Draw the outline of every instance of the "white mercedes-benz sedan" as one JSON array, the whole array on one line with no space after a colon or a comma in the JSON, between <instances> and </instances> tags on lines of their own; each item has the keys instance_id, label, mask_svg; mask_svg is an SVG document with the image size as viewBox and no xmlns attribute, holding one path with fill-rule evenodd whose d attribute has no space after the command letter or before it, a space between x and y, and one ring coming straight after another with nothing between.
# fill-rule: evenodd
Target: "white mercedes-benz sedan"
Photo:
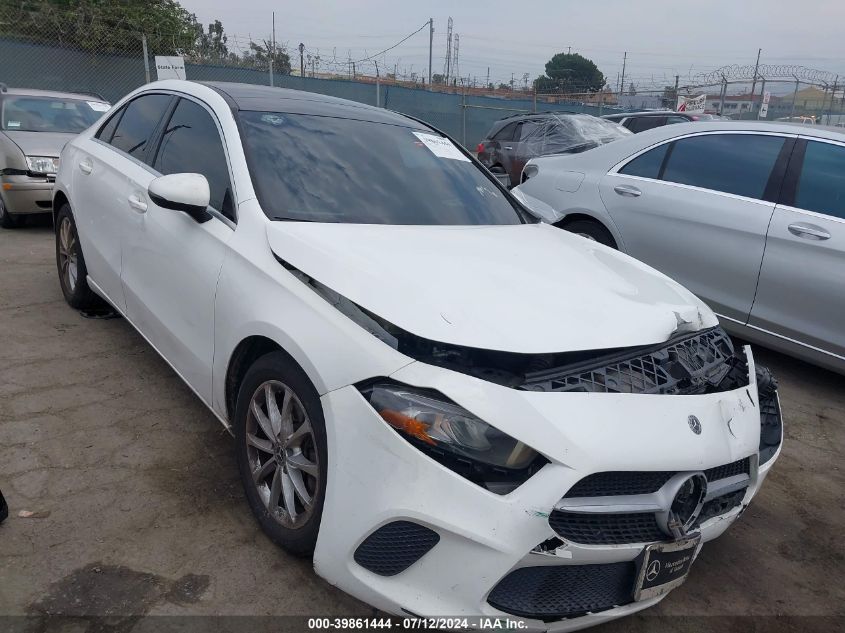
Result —
<instances>
[{"instance_id":1,"label":"white mercedes-benz sedan","mask_svg":"<svg viewBox=\"0 0 845 633\"><path fill-rule=\"evenodd\" d=\"M332 584L392 615L521 617L543 631L582 627L653 605L684 580L705 542L719 536L746 509L781 450L782 424L775 383L767 371L755 367L749 348L735 349L710 309L676 282L621 253L539 222L471 156L434 128L394 112L315 94L257 86L161 81L134 91L63 149L54 195L57 264L62 291L71 307L90 310L105 301L137 329L232 433L247 500L266 535L295 555L313 555L315 570Z\"/></svg>"}]
</instances>

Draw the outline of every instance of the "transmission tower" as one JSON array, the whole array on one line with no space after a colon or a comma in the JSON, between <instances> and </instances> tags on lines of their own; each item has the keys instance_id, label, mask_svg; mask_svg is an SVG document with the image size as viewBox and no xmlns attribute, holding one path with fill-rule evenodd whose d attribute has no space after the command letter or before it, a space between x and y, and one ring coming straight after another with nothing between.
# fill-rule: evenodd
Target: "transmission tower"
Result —
<instances>
[{"instance_id":1,"label":"transmission tower","mask_svg":"<svg viewBox=\"0 0 845 633\"><path fill-rule=\"evenodd\" d=\"M452 46L452 41L453 21L452 17L449 16L447 26L447 41L446 56L444 68L444 79L446 83L448 86L451 68Z\"/></svg>"},{"instance_id":2,"label":"transmission tower","mask_svg":"<svg viewBox=\"0 0 845 633\"><path fill-rule=\"evenodd\" d=\"M454 57L452 66L453 68L453 73L456 79L460 80L459 61L459 34L456 33L454 36L454 43L453 50Z\"/></svg>"}]
</instances>

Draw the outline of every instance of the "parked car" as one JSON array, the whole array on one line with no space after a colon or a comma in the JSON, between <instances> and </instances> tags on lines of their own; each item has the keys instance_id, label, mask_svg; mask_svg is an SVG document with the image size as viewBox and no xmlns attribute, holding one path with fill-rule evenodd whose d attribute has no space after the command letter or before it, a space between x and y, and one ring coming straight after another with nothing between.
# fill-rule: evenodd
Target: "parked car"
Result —
<instances>
[{"instance_id":1,"label":"parked car","mask_svg":"<svg viewBox=\"0 0 845 633\"><path fill-rule=\"evenodd\" d=\"M701 113L702 114L693 114L684 112L664 111L646 111L642 112L624 113L605 115L603 118L620 124L634 133L639 133L649 129L662 126L695 121L709 121L722 119L718 115Z\"/></svg>"},{"instance_id":2,"label":"parked car","mask_svg":"<svg viewBox=\"0 0 845 633\"><path fill-rule=\"evenodd\" d=\"M686 289L638 261L537 221L471 154L434 130L399 113L321 95L259 86L171 81L151 83L121 99L109 117L69 142L62 153L54 198L57 264L61 289L70 306L84 308L105 300L143 335L234 436L237 461L248 503L269 538L295 554L314 556L315 571L334 585L390 614L520 616L541 631L593 624L650 606L683 580L702 544L725 532L756 494L781 449L782 429L775 384L754 362L749 348L735 349L712 312Z\"/></svg>"},{"instance_id":3,"label":"parked car","mask_svg":"<svg viewBox=\"0 0 845 633\"><path fill-rule=\"evenodd\" d=\"M542 158L529 162L520 193L549 204L548 219L557 225L619 249L659 269L691 289L715 310L726 328L737 335L837 371L845 372L845 134L827 128L748 122L707 122L659 128L574 159L567 157Z\"/></svg>"},{"instance_id":4,"label":"parked car","mask_svg":"<svg viewBox=\"0 0 845 633\"><path fill-rule=\"evenodd\" d=\"M13 229L21 215L51 212L51 193L61 149L68 140L94 123L110 106L98 97L76 94L38 90L9 88L4 84L0 84L0 226Z\"/></svg>"},{"instance_id":5,"label":"parked car","mask_svg":"<svg viewBox=\"0 0 845 633\"><path fill-rule=\"evenodd\" d=\"M476 150L478 159L495 174L507 186L518 184L521 172L526 162L532 157L560 153L579 153L628 135L627 131L619 126L587 114L563 113L540 113L512 116L496 122Z\"/></svg>"}]
</instances>

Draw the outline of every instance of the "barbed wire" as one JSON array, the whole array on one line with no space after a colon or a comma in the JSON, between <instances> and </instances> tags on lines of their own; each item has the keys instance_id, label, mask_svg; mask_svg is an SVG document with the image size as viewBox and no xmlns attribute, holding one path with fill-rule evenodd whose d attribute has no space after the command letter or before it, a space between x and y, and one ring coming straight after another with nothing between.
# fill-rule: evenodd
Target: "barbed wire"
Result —
<instances>
[{"instance_id":1,"label":"barbed wire","mask_svg":"<svg viewBox=\"0 0 845 633\"><path fill-rule=\"evenodd\" d=\"M838 76L830 72L806 67L799 65L780 65L762 64L758 66L752 65L733 65L725 66L706 73L698 73L691 78L693 83L708 85L713 85L728 81L750 81L767 79L792 79L806 83L822 85L829 85L837 81Z\"/></svg>"}]
</instances>

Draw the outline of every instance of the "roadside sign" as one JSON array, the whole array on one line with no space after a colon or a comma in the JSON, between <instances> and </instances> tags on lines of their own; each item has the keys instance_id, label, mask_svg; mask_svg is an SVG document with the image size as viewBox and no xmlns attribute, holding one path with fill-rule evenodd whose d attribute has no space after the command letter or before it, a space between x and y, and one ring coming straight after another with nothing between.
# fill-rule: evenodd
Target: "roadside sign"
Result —
<instances>
[{"instance_id":1,"label":"roadside sign","mask_svg":"<svg viewBox=\"0 0 845 633\"><path fill-rule=\"evenodd\" d=\"M768 91L764 91L763 98L759 113L759 118L767 118L768 106L770 101L771 93Z\"/></svg>"},{"instance_id":2,"label":"roadside sign","mask_svg":"<svg viewBox=\"0 0 845 633\"><path fill-rule=\"evenodd\" d=\"M701 114L705 112L706 98L706 94L701 94L703 95L684 97L685 96L679 96L676 110L679 112L684 112L692 114Z\"/></svg>"},{"instance_id":3,"label":"roadside sign","mask_svg":"<svg viewBox=\"0 0 845 633\"><path fill-rule=\"evenodd\" d=\"M156 73L159 80L166 79L186 79L184 58L180 56L155 56Z\"/></svg>"}]
</instances>

